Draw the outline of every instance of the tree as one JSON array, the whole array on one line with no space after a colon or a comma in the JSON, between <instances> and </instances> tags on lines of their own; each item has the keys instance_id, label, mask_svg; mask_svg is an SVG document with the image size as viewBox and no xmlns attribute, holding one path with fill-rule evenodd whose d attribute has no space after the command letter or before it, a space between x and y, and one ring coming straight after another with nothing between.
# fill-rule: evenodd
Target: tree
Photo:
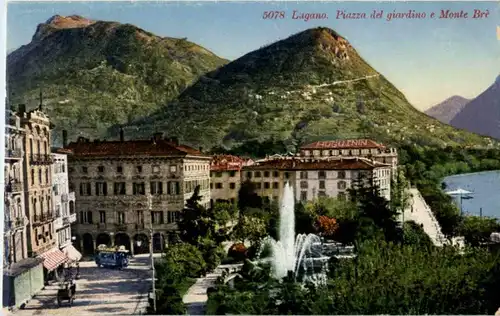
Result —
<instances>
[{"instance_id":1,"label":"tree","mask_svg":"<svg viewBox=\"0 0 500 316\"><path fill-rule=\"evenodd\" d=\"M464 236L466 243L472 246L479 246L486 243L490 242L490 237L492 233L500 231L500 225L496 219L492 218L484 218L476 216L468 216L464 218L464 219L458 230L460 236Z\"/></svg>"},{"instance_id":2,"label":"tree","mask_svg":"<svg viewBox=\"0 0 500 316\"><path fill-rule=\"evenodd\" d=\"M338 224L336 220L336 219L326 216L322 215L317 218L316 223L317 231L318 231L320 235L327 237L333 237L335 234L338 228Z\"/></svg>"},{"instance_id":3,"label":"tree","mask_svg":"<svg viewBox=\"0 0 500 316\"><path fill-rule=\"evenodd\" d=\"M254 208L261 209L263 205L263 202L261 197L256 194L254 184L250 180L246 180L248 181L243 182L238 193L238 208L240 211L240 216L244 213L247 208Z\"/></svg>"},{"instance_id":4,"label":"tree","mask_svg":"<svg viewBox=\"0 0 500 316\"><path fill-rule=\"evenodd\" d=\"M267 233L266 228L266 223L264 219L254 216L244 215L241 216L239 221L235 228L235 238L243 243L248 239L252 244L259 242L262 238L266 236Z\"/></svg>"},{"instance_id":5,"label":"tree","mask_svg":"<svg viewBox=\"0 0 500 316\"><path fill-rule=\"evenodd\" d=\"M200 186L196 186L194 190L193 195L186 201L186 205L181 215L180 221L178 223L178 227L180 231L180 236L183 241L189 243L193 245L198 245L198 241L199 237L207 236L209 227L204 219L204 215L206 215L206 209L200 205L201 197L199 193Z\"/></svg>"}]
</instances>

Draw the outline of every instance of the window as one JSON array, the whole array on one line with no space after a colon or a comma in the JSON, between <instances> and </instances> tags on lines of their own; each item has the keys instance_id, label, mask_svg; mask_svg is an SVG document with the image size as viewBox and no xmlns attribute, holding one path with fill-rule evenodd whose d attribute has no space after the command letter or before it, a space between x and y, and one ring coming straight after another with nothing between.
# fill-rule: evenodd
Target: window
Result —
<instances>
[{"instance_id":1,"label":"window","mask_svg":"<svg viewBox=\"0 0 500 316\"><path fill-rule=\"evenodd\" d=\"M318 174L318 178L322 179L326 178L326 172L324 171L319 171Z\"/></svg>"},{"instance_id":2,"label":"window","mask_svg":"<svg viewBox=\"0 0 500 316\"><path fill-rule=\"evenodd\" d=\"M58 184L54 184L53 188L53 192L55 196L59 195L58 188L59 187Z\"/></svg>"},{"instance_id":3,"label":"window","mask_svg":"<svg viewBox=\"0 0 500 316\"><path fill-rule=\"evenodd\" d=\"M346 182L344 181L339 181L337 185L337 188L340 189L346 189Z\"/></svg>"},{"instance_id":4,"label":"window","mask_svg":"<svg viewBox=\"0 0 500 316\"><path fill-rule=\"evenodd\" d=\"M320 181L319 182L319 188L321 189L325 189L325 182L326 181L322 180Z\"/></svg>"},{"instance_id":5,"label":"window","mask_svg":"<svg viewBox=\"0 0 500 316\"><path fill-rule=\"evenodd\" d=\"M163 194L163 189L162 182L150 182L150 193L152 194L159 195Z\"/></svg>"},{"instance_id":6,"label":"window","mask_svg":"<svg viewBox=\"0 0 500 316\"><path fill-rule=\"evenodd\" d=\"M273 189L279 189L279 182L273 182Z\"/></svg>"},{"instance_id":7,"label":"window","mask_svg":"<svg viewBox=\"0 0 500 316\"><path fill-rule=\"evenodd\" d=\"M231 204L235 204L235 198L230 198L230 202Z\"/></svg>"},{"instance_id":8,"label":"window","mask_svg":"<svg viewBox=\"0 0 500 316\"><path fill-rule=\"evenodd\" d=\"M236 188L236 184L234 183L230 183L229 185L230 189L235 189Z\"/></svg>"},{"instance_id":9,"label":"window","mask_svg":"<svg viewBox=\"0 0 500 316\"><path fill-rule=\"evenodd\" d=\"M269 189L270 187L270 183L268 182L264 182L264 187L265 189Z\"/></svg>"},{"instance_id":10,"label":"window","mask_svg":"<svg viewBox=\"0 0 500 316\"><path fill-rule=\"evenodd\" d=\"M106 196L107 194L107 183L105 182L96 182L96 186L95 184L96 190L96 195L99 196Z\"/></svg>"},{"instance_id":11,"label":"window","mask_svg":"<svg viewBox=\"0 0 500 316\"><path fill-rule=\"evenodd\" d=\"M339 171L338 174L338 178L341 179L345 179L346 175L345 171Z\"/></svg>"},{"instance_id":12,"label":"window","mask_svg":"<svg viewBox=\"0 0 500 316\"><path fill-rule=\"evenodd\" d=\"M120 174L123 173L123 167L121 166L117 166L116 170L118 174L119 172Z\"/></svg>"},{"instance_id":13,"label":"window","mask_svg":"<svg viewBox=\"0 0 500 316\"><path fill-rule=\"evenodd\" d=\"M32 168L31 173L31 181L32 185L35 185L35 172Z\"/></svg>"},{"instance_id":14,"label":"window","mask_svg":"<svg viewBox=\"0 0 500 316\"><path fill-rule=\"evenodd\" d=\"M172 195L176 195L180 194L180 183L176 181L169 181L167 184L167 194Z\"/></svg>"},{"instance_id":15,"label":"window","mask_svg":"<svg viewBox=\"0 0 500 316\"><path fill-rule=\"evenodd\" d=\"M153 224L162 224L164 223L163 212L161 211L152 211L151 214L151 219Z\"/></svg>"},{"instance_id":16,"label":"window","mask_svg":"<svg viewBox=\"0 0 500 316\"><path fill-rule=\"evenodd\" d=\"M126 193L126 183L124 182L115 182L114 185L114 194L117 195L125 195Z\"/></svg>"},{"instance_id":17,"label":"window","mask_svg":"<svg viewBox=\"0 0 500 316\"><path fill-rule=\"evenodd\" d=\"M301 201L307 201L307 191L301 191L300 197Z\"/></svg>"},{"instance_id":18,"label":"window","mask_svg":"<svg viewBox=\"0 0 500 316\"><path fill-rule=\"evenodd\" d=\"M213 189L213 183L210 183L210 189Z\"/></svg>"},{"instance_id":19,"label":"window","mask_svg":"<svg viewBox=\"0 0 500 316\"><path fill-rule=\"evenodd\" d=\"M80 195L83 196L90 196L91 194L91 183L80 183Z\"/></svg>"},{"instance_id":20,"label":"window","mask_svg":"<svg viewBox=\"0 0 500 316\"><path fill-rule=\"evenodd\" d=\"M44 183L48 184L49 182L49 170L47 169L45 170L45 174L46 182Z\"/></svg>"},{"instance_id":21,"label":"window","mask_svg":"<svg viewBox=\"0 0 500 316\"><path fill-rule=\"evenodd\" d=\"M40 185L42 182L42 170L38 170L38 179Z\"/></svg>"},{"instance_id":22,"label":"window","mask_svg":"<svg viewBox=\"0 0 500 316\"><path fill-rule=\"evenodd\" d=\"M262 188L262 184L259 182L260 183L255 183L256 190L257 189L261 189Z\"/></svg>"},{"instance_id":23,"label":"window","mask_svg":"<svg viewBox=\"0 0 500 316\"><path fill-rule=\"evenodd\" d=\"M270 176L270 172L269 171L265 171L264 173L264 177L266 177L266 178Z\"/></svg>"},{"instance_id":24,"label":"window","mask_svg":"<svg viewBox=\"0 0 500 316\"><path fill-rule=\"evenodd\" d=\"M327 196L325 191L318 191L318 197L326 197Z\"/></svg>"},{"instance_id":25,"label":"window","mask_svg":"<svg viewBox=\"0 0 500 316\"><path fill-rule=\"evenodd\" d=\"M306 171L301 171L300 174L300 178L303 179L307 179L308 177L308 172Z\"/></svg>"},{"instance_id":26,"label":"window","mask_svg":"<svg viewBox=\"0 0 500 316\"><path fill-rule=\"evenodd\" d=\"M87 174L88 172L88 168L86 167L82 167L82 173Z\"/></svg>"},{"instance_id":27,"label":"window","mask_svg":"<svg viewBox=\"0 0 500 316\"><path fill-rule=\"evenodd\" d=\"M160 167L158 166L153 166L152 168L152 172L155 173L159 173L160 171Z\"/></svg>"},{"instance_id":28,"label":"window","mask_svg":"<svg viewBox=\"0 0 500 316\"><path fill-rule=\"evenodd\" d=\"M285 179L289 179L290 177L290 176L289 172L285 172L284 175Z\"/></svg>"},{"instance_id":29,"label":"window","mask_svg":"<svg viewBox=\"0 0 500 316\"><path fill-rule=\"evenodd\" d=\"M168 213L168 217L167 219L168 223L174 223L178 221L180 213L179 211L169 211Z\"/></svg>"},{"instance_id":30,"label":"window","mask_svg":"<svg viewBox=\"0 0 500 316\"><path fill-rule=\"evenodd\" d=\"M80 223L85 224L91 224L93 223L92 218L92 211L84 211L80 212Z\"/></svg>"},{"instance_id":31,"label":"window","mask_svg":"<svg viewBox=\"0 0 500 316\"><path fill-rule=\"evenodd\" d=\"M262 172L259 171L255 172L255 176L256 178L260 178L261 177L261 173Z\"/></svg>"},{"instance_id":32,"label":"window","mask_svg":"<svg viewBox=\"0 0 500 316\"><path fill-rule=\"evenodd\" d=\"M236 175L236 171L230 171L230 177L235 177Z\"/></svg>"},{"instance_id":33,"label":"window","mask_svg":"<svg viewBox=\"0 0 500 316\"><path fill-rule=\"evenodd\" d=\"M250 179L252 178L252 172L247 172L247 178Z\"/></svg>"},{"instance_id":34,"label":"window","mask_svg":"<svg viewBox=\"0 0 500 316\"><path fill-rule=\"evenodd\" d=\"M99 211L99 222L102 223L106 223L106 212L104 211Z\"/></svg>"},{"instance_id":35,"label":"window","mask_svg":"<svg viewBox=\"0 0 500 316\"><path fill-rule=\"evenodd\" d=\"M175 165L171 165L170 168L170 172L172 173L176 173L177 171L177 166Z\"/></svg>"},{"instance_id":36,"label":"window","mask_svg":"<svg viewBox=\"0 0 500 316\"><path fill-rule=\"evenodd\" d=\"M308 187L308 182L306 181L301 181L300 184L300 188L307 189Z\"/></svg>"},{"instance_id":37,"label":"window","mask_svg":"<svg viewBox=\"0 0 500 316\"><path fill-rule=\"evenodd\" d=\"M118 224L125 224L125 213L123 212L117 212L118 220Z\"/></svg>"},{"instance_id":38,"label":"window","mask_svg":"<svg viewBox=\"0 0 500 316\"><path fill-rule=\"evenodd\" d=\"M221 183L216 183L215 185L216 189L222 189L223 188L223 184Z\"/></svg>"},{"instance_id":39,"label":"window","mask_svg":"<svg viewBox=\"0 0 500 316\"><path fill-rule=\"evenodd\" d=\"M142 181L141 183L133 183L133 195L145 195L145 185Z\"/></svg>"},{"instance_id":40,"label":"window","mask_svg":"<svg viewBox=\"0 0 500 316\"><path fill-rule=\"evenodd\" d=\"M222 177L222 172L216 172L215 175L217 177Z\"/></svg>"},{"instance_id":41,"label":"window","mask_svg":"<svg viewBox=\"0 0 500 316\"><path fill-rule=\"evenodd\" d=\"M137 220L138 224L144 224L144 212L140 210L138 210L137 213Z\"/></svg>"},{"instance_id":42,"label":"window","mask_svg":"<svg viewBox=\"0 0 500 316\"><path fill-rule=\"evenodd\" d=\"M104 166L98 166L98 171L99 173L103 173L104 171Z\"/></svg>"}]
</instances>

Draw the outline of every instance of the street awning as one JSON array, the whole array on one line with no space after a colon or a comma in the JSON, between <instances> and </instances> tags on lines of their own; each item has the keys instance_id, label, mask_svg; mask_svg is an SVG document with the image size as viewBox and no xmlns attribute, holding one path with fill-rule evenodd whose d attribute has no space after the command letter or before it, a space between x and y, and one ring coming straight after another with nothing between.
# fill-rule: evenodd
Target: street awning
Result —
<instances>
[{"instance_id":1,"label":"street awning","mask_svg":"<svg viewBox=\"0 0 500 316\"><path fill-rule=\"evenodd\" d=\"M54 270L60 265L64 263L68 260L68 258L63 252L56 248L51 250L50 250L40 255L40 257L44 259L43 264L43 265L49 272Z\"/></svg>"},{"instance_id":2,"label":"street awning","mask_svg":"<svg viewBox=\"0 0 500 316\"><path fill-rule=\"evenodd\" d=\"M81 253L73 246L71 245L67 245L67 246L63 248L63 252L67 257L69 260L74 262L79 261L82 257Z\"/></svg>"}]
</instances>

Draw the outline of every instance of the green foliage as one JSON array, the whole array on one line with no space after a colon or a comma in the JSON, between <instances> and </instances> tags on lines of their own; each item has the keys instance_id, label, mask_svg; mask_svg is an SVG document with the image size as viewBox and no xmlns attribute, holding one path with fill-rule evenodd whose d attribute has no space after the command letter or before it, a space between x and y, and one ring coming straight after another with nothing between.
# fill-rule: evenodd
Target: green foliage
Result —
<instances>
[{"instance_id":1,"label":"green foliage","mask_svg":"<svg viewBox=\"0 0 500 316\"><path fill-rule=\"evenodd\" d=\"M315 287L311 285L303 287L296 283L285 280L281 283L263 278L256 283L255 275L260 271L253 266L248 265L244 273L245 278L237 282L234 289L222 285L210 295L208 303L210 314L293 314L336 315L359 314L492 314L498 309L497 291L494 289L500 286L500 258L480 249L467 248L464 254L459 254L455 248L449 247L442 249L427 248L424 252L422 245L398 245L379 240L369 240L359 244L357 258L353 260L334 260L334 268L330 270L330 280L327 285Z\"/></svg>"},{"instance_id":2,"label":"green foliage","mask_svg":"<svg viewBox=\"0 0 500 316\"><path fill-rule=\"evenodd\" d=\"M404 170L409 181L416 185L420 192L435 215L441 227L444 234L451 237L466 233L469 237L465 240L476 245L478 241L471 234L475 230L479 236L483 236L497 228L488 221L472 220L467 223L450 196L445 193L441 182L444 177L455 174L495 170L500 170L500 149L493 148L487 149L456 147L437 148L406 145L398 149L400 163L404 166ZM482 239L483 237L476 237Z\"/></svg>"},{"instance_id":3,"label":"green foliage","mask_svg":"<svg viewBox=\"0 0 500 316\"><path fill-rule=\"evenodd\" d=\"M465 238L465 242L473 246L479 246L486 243L490 242L490 237L491 233L500 231L500 223L496 219L492 218L487 218L475 216L468 216L464 218L464 219L462 224L459 229L459 234Z\"/></svg>"},{"instance_id":4,"label":"green foliage","mask_svg":"<svg viewBox=\"0 0 500 316\"><path fill-rule=\"evenodd\" d=\"M403 244L413 246L424 251L430 251L434 246L429 236L425 232L422 227L413 221L408 221L403 224Z\"/></svg>"},{"instance_id":5,"label":"green foliage","mask_svg":"<svg viewBox=\"0 0 500 316\"><path fill-rule=\"evenodd\" d=\"M264 219L260 217L247 215L241 216L235 228L234 238L243 242L246 240L250 241L252 244L257 243L261 239L267 235L267 228L266 223Z\"/></svg>"},{"instance_id":6,"label":"green foliage","mask_svg":"<svg viewBox=\"0 0 500 316\"><path fill-rule=\"evenodd\" d=\"M80 136L92 138L101 138L109 137L108 130L112 125L128 123L137 118L154 113L161 105L174 99L199 76L224 64L226 60L220 58L196 44L181 39L171 38L161 38L131 25L112 22L98 22L86 28L56 29L47 28L48 36L36 38L29 44L8 55L7 79L10 99L13 103L27 103L28 110L38 105L39 88L43 89L44 107L57 127L54 135L60 135L62 129L68 130L70 139Z\"/></svg>"},{"instance_id":7,"label":"green foliage","mask_svg":"<svg viewBox=\"0 0 500 316\"><path fill-rule=\"evenodd\" d=\"M168 283L174 283L182 278L182 277L187 276L192 278L196 278L203 274L206 269L206 264L203 258L202 252L196 247L187 243L179 243L181 244L170 245L165 251L165 255L158 267L158 277L165 275L167 278L173 281Z\"/></svg>"}]
</instances>

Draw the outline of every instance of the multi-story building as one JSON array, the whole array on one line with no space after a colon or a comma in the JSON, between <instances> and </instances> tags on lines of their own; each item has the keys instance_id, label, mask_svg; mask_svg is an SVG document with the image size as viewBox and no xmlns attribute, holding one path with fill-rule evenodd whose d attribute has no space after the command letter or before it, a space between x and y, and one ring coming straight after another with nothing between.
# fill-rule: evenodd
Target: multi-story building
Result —
<instances>
[{"instance_id":1,"label":"multi-story building","mask_svg":"<svg viewBox=\"0 0 500 316\"><path fill-rule=\"evenodd\" d=\"M51 152L51 133L52 125L49 118L42 110L42 99L39 108L28 112L23 104L19 106L19 114L22 126L25 130L24 149L24 159L23 178L25 189L25 205L26 213L29 219L28 240L28 254L34 257L39 257L43 259L45 281L57 278L57 273L52 273L68 260L66 255L57 248L57 237L54 226L55 215L52 198L52 166L53 162Z\"/></svg>"},{"instance_id":2,"label":"multi-story building","mask_svg":"<svg viewBox=\"0 0 500 316\"><path fill-rule=\"evenodd\" d=\"M312 200L322 196L345 198L349 189L358 179L372 180L379 189L382 196L390 200L390 188L391 166L364 158L357 157L339 158L305 159L298 157L286 157L279 159L271 159L263 160L251 166L243 167L242 181L250 181L254 183L257 195L277 201L282 197L284 185L288 182L293 187L295 198L302 201Z\"/></svg>"},{"instance_id":3,"label":"multi-story building","mask_svg":"<svg viewBox=\"0 0 500 316\"><path fill-rule=\"evenodd\" d=\"M28 219L25 214L24 209L23 161L23 141L25 132L21 125L20 117L11 111L6 111L5 147L4 180L5 185L4 212L4 245L5 243L4 267L8 267L12 263L18 262L28 257L27 245L26 228L28 224Z\"/></svg>"},{"instance_id":4,"label":"multi-story building","mask_svg":"<svg viewBox=\"0 0 500 316\"><path fill-rule=\"evenodd\" d=\"M398 164L398 155L395 148L389 148L370 139L347 139L345 140L319 141L302 146L301 146L299 155L302 157L320 158L329 157L364 157L382 163L391 165L393 171L396 169Z\"/></svg>"},{"instance_id":5,"label":"multi-story building","mask_svg":"<svg viewBox=\"0 0 500 316\"><path fill-rule=\"evenodd\" d=\"M245 159L231 155L216 155L212 157L211 168L211 181L210 185L211 193L211 206L214 202L222 200L227 201L232 203L236 203L241 182L241 167L253 164L253 161L249 159Z\"/></svg>"},{"instance_id":6,"label":"multi-story building","mask_svg":"<svg viewBox=\"0 0 500 316\"><path fill-rule=\"evenodd\" d=\"M135 253L148 252L152 228L153 236L153 247L155 251L163 249L169 235L177 230L177 222L186 202L192 195L196 186L200 186L201 203L208 208L210 201L210 156L204 155L201 151L180 144L176 138L165 139L159 132L148 140L135 140L125 141L123 130L120 130L120 141L91 141L82 137L64 147L74 152L68 158L70 190L75 190L76 198L77 223L73 228L77 246L85 253L92 253L101 243L110 246L123 246Z\"/></svg>"},{"instance_id":7,"label":"multi-story building","mask_svg":"<svg viewBox=\"0 0 500 316\"><path fill-rule=\"evenodd\" d=\"M70 192L69 188L67 164L67 156L73 153L69 150L59 148L53 149L52 158L54 162L52 170L52 185L53 183L52 198L56 217L54 224L57 236L57 244L60 250L72 261L79 261L82 255L73 247L72 242L71 225L76 222L75 201L75 192ZM63 134L63 139L67 139L66 130Z\"/></svg>"}]
</instances>

